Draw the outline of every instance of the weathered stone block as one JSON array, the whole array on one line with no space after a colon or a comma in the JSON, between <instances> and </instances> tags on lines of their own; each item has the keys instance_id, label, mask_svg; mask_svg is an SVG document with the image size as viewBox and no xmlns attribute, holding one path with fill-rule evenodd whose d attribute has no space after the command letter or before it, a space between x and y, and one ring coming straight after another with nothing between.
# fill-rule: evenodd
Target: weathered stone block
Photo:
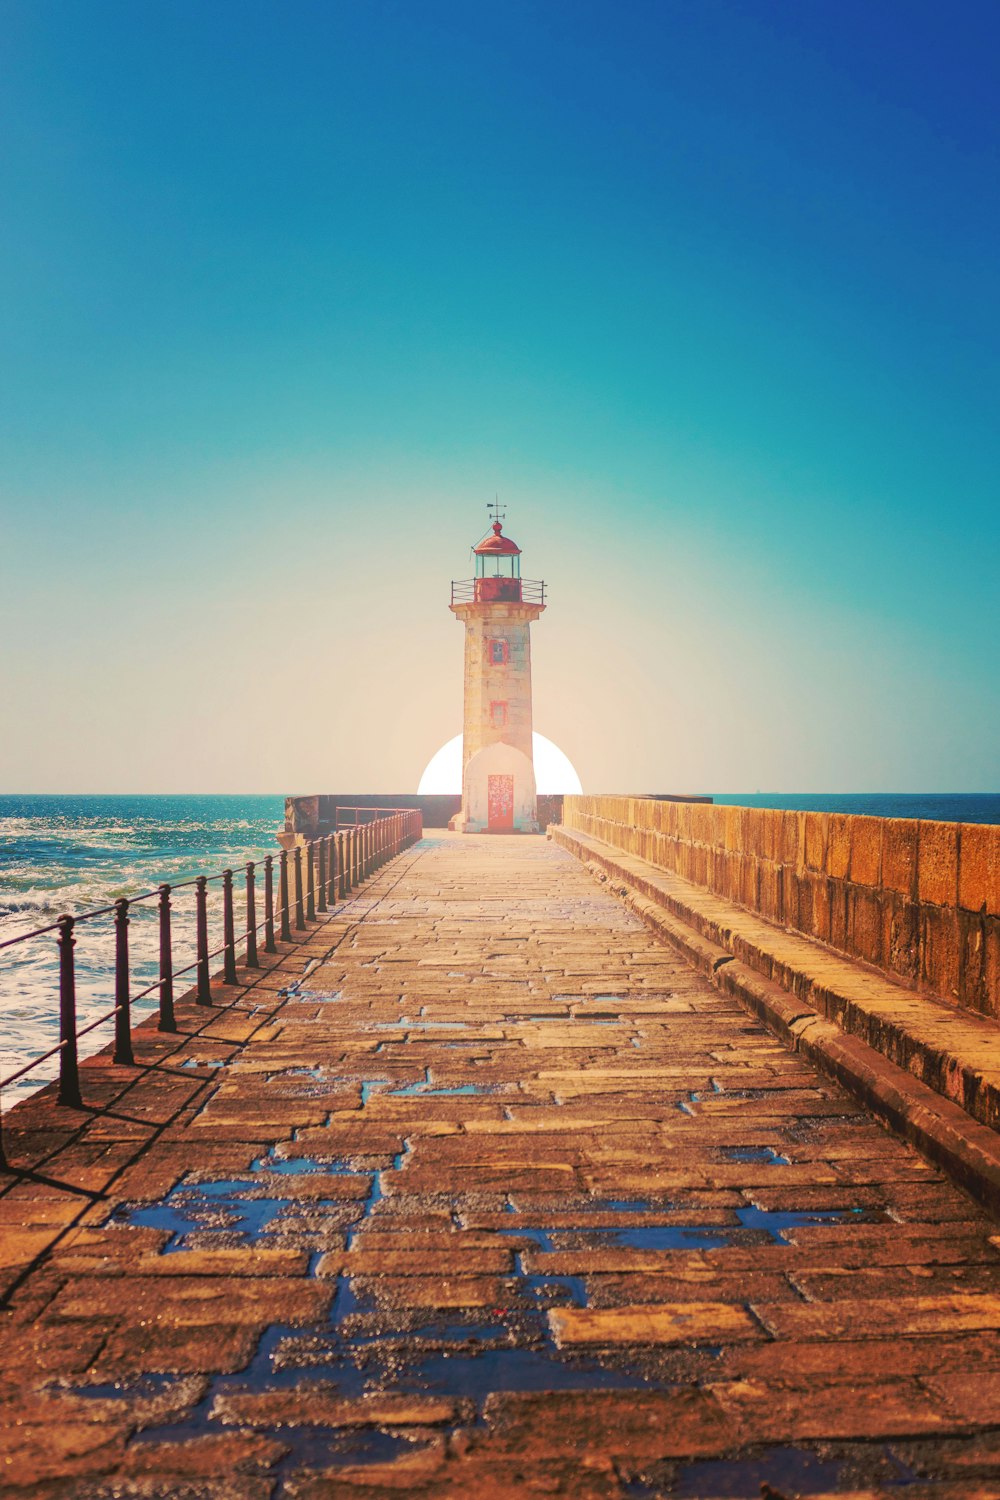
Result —
<instances>
[{"instance_id":1,"label":"weathered stone block","mask_svg":"<svg viewBox=\"0 0 1000 1500\"><path fill-rule=\"evenodd\" d=\"M983 983L988 1009L988 1013L1000 1019L1000 917L987 915L983 923L984 940Z\"/></svg>"},{"instance_id":2,"label":"weathered stone block","mask_svg":"<svg viewBox=\"0 0 1000 1500\"><path fill-rule=\"evenodd\" d=\"M882 884L889 889L911 899L916 897L917 848L919 823L915 820L886 819L883 828L882 853Z\"/></svg>"},{"instance_id":3,"label":"weathered stone block","mask_svg":"<svg viewBox=\"0 0 1000 1500\"><path fill-rule=\"evenodd\" d=\"M897 892L886 892L883 903L883 950L885 966L901 977L913 982L919 978L920 964L920 912L916 904Z\"/></svg>"},{"instance_id":4,"label":"weathered stone block","mask_svg":"<svg viewBox=\"0 0 1000 1500\"><path fill-rule=\"evenodd\" d=\"M831 814L829 821L827 864L827 873L832 877L839 879L847 879L850 868L850 827L852 819L844 814Z\"/></svg>"},{"instance_id":5,"label":"weathered stone block","mask_svg":"<svg viewBox=\"0 0 1000 1500\"><path fill-rule=\"evenodd\" d=\"M851 852L850 879L856 885L876 887L880 882L882 820L868 817L856 817L851 819Z\"/></svg>"},{"instance_id":6,"label":"weathered stone block","mask_svg":"<svg viewBox=\"0 0 1000 1500\"><path fill-rule=\"evenodd\" d=\"M782 822L781 837L781 859L784 864L793 869L797 869L799 865L800 827L800 814L796 812L785 811L781 813Z\"/></svg>"},{"instance_id":7,"label":"weathered stone block","mask_svg":"<svg viewBox=\"0 0 1000 1500\"><path fill-rule=\"evenodd\" d=\"M754 851L760 856L773 862L778 861L781 855L781 815L779 811L770 809L759 809L754 826Z\"/></svg>"},{"instance_id":8,"label":"weathered stone block","mask_svg":"<svg viewBox=\"0 0 1000 1500\"><path fill-rule=\"evenodd\" d=\"M863 886L852 885L848 905L848 952L870 963L879 964L882 960L882 908L877 894Z\"/></svg>"},{"instance_id":9,"label":"weathered stone block","mask_svg":"<svg viewBox=\"0 0 1000 1500\"><path fill-rule=\"evenodd\" d=\"M782 920L780 870L776 864L768 860L757 861L758 879L758 907L760 914L768 920L776 922Z\"/></svg>"},{"instance_id":10,"label":"weathered stone block","mask_svg":"<svg viewBox=\"0 0 1000 1500\"><path fill-rule=\"evenodd\" d=\"M825 872L826 863L829 828L829 814L808 811L803 816L804 850L804 862L807 869L814 872Z\"/></svg>"},{"instance_id":11,"label":"weathered stone block","mask_svg":"<svg viewBox=\"0 0 1000 1500\"><path fill-rule=\"evenodd\" d=\"M848 933L849 923L848 918L851 888L846 882L838 879L830 881L830 934L828 939L832 946L843 952L848 952Z\"/></svg>"},{"instance_id":12,"label":"weathered stone block","mask_svg":"<svg viewBox=\"0 0 1000 1500\"><path fill-rule=\"evenodd\" d=\"M961 824L959 831L959 904L969 911L1000 915L1000 829L993 825Z\"/></svg>"},{"instance_id":13,"label":"weathered stone block","mask_svg":"<svg viewBox=\"0 0 1000 1500\"><path fill-rule=\"evenodd\" d=\"M935 995L955 1003L959 997L959 940L957 912L929 906L921 906L920 927L920 979Z\"/></svg>"},{"instance_id":14,"label":"weathered stone block","mask_svg":"<svg viewBox=\"0 0 1000 1500\"><path fill-rule=\"evenodd\" d=\"M713 815L716 810L713 805L705 804L692 804L688 809L692 837L703 843L711 843L713 835Z\"/></svg>"},{"instance_id":15,"label":"weathered stone block","mask_svg":"<svg viewBox=\"0 0 1000 1500\"><path fill-rule=\"evenodd\" d=\"M813 935L825 942L829 941L831 926L831 883L825 875L810 876L813 886Z\"/></svg>"},{"instance_id":16,"label":"weathered stone block","mask_svg":"<svg viewBox=\"0 0 1000 1500\"><path fill-rule=\"evenodd\" d=\"M941 906L953 907L957 904L958 882L958 825L940 822L924 821L919 824L918 843L918 897L921 904L930 903Z\"/></svg>"},{"instance_id":17,"label":"weathered stone block","mask_svg":"<svg viewBox=\"0 0 1000 1500\"><path fill-rule=\"evenodd\" d=\"M759 911L759 875L760 861L752 855L746 854L740 854L739 859L740 902L751 910Z\"/></svg>"},{"instance_id":18,"label":"weathered stone block","mask_svg":"<svg viewBox=\"0 0 1000 1500\"><path fill-rule=\"evenodd\" d=\"M982 1014L991 1014L990 997L986 988L986 948L985 925L983 917L960 909L957 914L959 945L959 998L962 1005ZM995 999L1000 1002L1000 995Z\"/></svg>"}]
</instances>

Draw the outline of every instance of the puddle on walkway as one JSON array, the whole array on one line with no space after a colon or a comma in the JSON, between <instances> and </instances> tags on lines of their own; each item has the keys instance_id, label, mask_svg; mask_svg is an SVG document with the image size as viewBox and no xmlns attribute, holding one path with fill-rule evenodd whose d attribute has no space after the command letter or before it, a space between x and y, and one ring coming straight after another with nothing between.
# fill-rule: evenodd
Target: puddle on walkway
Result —
<instances>
[{"instance_id":1,"label":"puddle on walkway","mask_svg":"<svg viewBox=\"0 0 1000 1500\"><path fill-rule=\"evenodd\" d=\"M309 1157L301 1157L287 1158L275 1155L273 1151L265 1156L256 1159L251 1166L251 1171L270 1173L298 1175L322 1174L331 1175L365 1175L356 1173L348 1161L341 1159L325 1160Z\"/></svg>"},{"instance_id":2,"label":"puddle on walkway","mask_svg":"<svg viewBox=\"0 0 1000 1500\"><path fill-rule=\"evenodd\" d=\"M676 1223L677 1214L684 1209L640 1199L618 1200L602 1198L581 1209L574 1224L560 1223L557 1229L538 1223L542 1216L534 1214L495 1231L502 1236L530 1241L537 1249L549 1254L576 1247L582 1238L588 1248L620 1247L655 1251L715 1249L747 1240L742 1231L750 1230L765 1234L775 1243L786 1244L789 1231L811 1225L844 1223L869 1211L859 1208L800 1211L769 1211L750 1206L732 1210L738 1222L732 1226L698 1223L694 1213L690 1223ZM588 1221L587 1214L630 1213L647 1222L609 1226ZM507 1209L514 1219L520 1219L519 1212L509 1203Z\"/></svg>"},{"instance_id":3,"label":"puddle on walkway","mask_svg":"<svg viewBox=\"0 0 1000 1500\"><path fill-rule=\"evenodd\" d=\"M206 1182L181 1181L159 1203L119 1204L111 1214L110 1222L122 1225L148 1227L171 1232L162 1254L187 1251L187 1237L194 1233L216 1233L252 1245L259 1244L282 1216L302 1210L303 1200L278 1194L267 1178L298 1175L361 1176L345 1158L325 1161L310 1157L282 1158L271 1153L254 1161L250 1170L261 1175ZM313 1211L339 1203L333 1194L325 1199L308 1199L307 1207ZM405 1151L394 1158L397 1163L402 1161Z\"/></svg>"},{"instance_id":4,"label":"puddle on walkway","mask_svg":"<svg viewBox=\"0 0 1000 1500\"><path fill-rule=\"evenodd\" d=\"M162 1250L164 1254L184 1251L186 1236L198 1231L211 1231L237 1235L251 1244L257 1243L277 1217L289 1207L293 1200L269 1195L259 1182L248 1179L231 1179L212 1183L178 1184L159 1204L122 1204L114 1210L110 1221L120 1224L169 1230L171 1237Z\"/></svg>"},{"instance_id":5,"label":"puddle on walkway","mask_svg":"<svg viewBox=\"0 0 1000 1500\"><path fill-rule=\"evenodd\" d=\"M494 1091L491 1086L470 1083L460 1085L444 1086L435 1084L431 1069L428 1067L422 1080L389 1090L390 1097L409 1097L413 1096L432 1097L484 1095Z\"/></svg>"},{"instance_id":6,"label":"puddle on walkway","mask_svg":"<svg viewBox=\"0 0 1000 1500\"><path fill-rule=\"evenodd\" d=\"M755 1500L767 1494L789 1498L802 1494L827 1494L845 1490L870 1492L868 1479L858 1481L858 1453L836 1454L826 1444L820 1452L802 1446L774 1445L736 1457L654 1465L649 1471L623 1479L623 1493L634 1500L699 1500L709 1495L718 1500ZM876 1473L878 1488L904 1488L919 1478L885 1447L875 1447L865 1455L866 1461Z\"/></svg>"},{"instance_id":7,"label":"puddle on walkway","mask_svg":"<svg viewBox=\"0 0 1000 1500\"><path fill-rule=\"evenodd\" d=\"M376 1022L365 1029L379 1031L384 1030L397 1031L401 1030L416 1031L447 1030L465 1029L468 1023L459 1021L440 1022L420 1020L415 1021L405 1017L396 1022Z\"/></svg>"},{"instance_id":8,"label":"puddle on walkway","mask_svg":"<svg viewBox=\"0 0 1000 1500\"><path fill-rule=\"evenodd\" d=\"M722 1154L726 1159L734 1162L755 1163L771 1165L790 1165L790 1158L776 1152L772 1147L761 1146L757 1147L745 1146L747 1147L722 1147Z\"/></svg>"},{"instance_id":9,"label":"puddle on walkway","mask_svg":"<svg viewBox=\"0 0 1000 1500\"><path fill-rule=\"evenodd\" d=\"M438 1087L424 1083L415 1083L390 1091L390 1097L397 1097L418 1096L427 1097L462 1096L482 1095L491 1092L488 1087L474 1084L467 1084L444 1087Z\"/></svg>"}]
</instances>

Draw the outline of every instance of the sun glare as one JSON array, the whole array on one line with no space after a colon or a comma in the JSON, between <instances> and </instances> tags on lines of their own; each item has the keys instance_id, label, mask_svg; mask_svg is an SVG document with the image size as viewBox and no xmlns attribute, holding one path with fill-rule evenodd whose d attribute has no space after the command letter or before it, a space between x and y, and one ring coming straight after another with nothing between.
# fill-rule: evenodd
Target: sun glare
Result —
<instances>
[{"instance_id":1,"label":"sun glare","mask_svg":"<svg viewBox=\"0 0 1000 1500\"><path fill-rule=\"evenodd\" d=\"M582 794L582 784L570 760L554 743L535 731L532 737L536 786L538 794ZM462 790L462 735L458 735L441 747L426 766L418 785L418 795L449 794L460 794Z\"/></svg>"}]
</instances>

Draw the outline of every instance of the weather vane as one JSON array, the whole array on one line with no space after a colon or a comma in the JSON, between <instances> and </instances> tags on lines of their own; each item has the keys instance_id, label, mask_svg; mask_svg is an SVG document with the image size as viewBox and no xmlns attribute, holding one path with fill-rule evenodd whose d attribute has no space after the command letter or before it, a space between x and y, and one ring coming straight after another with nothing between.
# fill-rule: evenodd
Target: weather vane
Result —
<instances>
[{"instance_id":1,"label":"weather vane","mask_svg":"<svg viewBox=\"0 0 1000 1500\"><path fill-rule=\"evenodd\" d=\"M506 510L499 507L498 494L492 502L487 502L487 508L492 516L493 522L499 524L505 519L506 514Z\"/></svg>"}]
</instances>

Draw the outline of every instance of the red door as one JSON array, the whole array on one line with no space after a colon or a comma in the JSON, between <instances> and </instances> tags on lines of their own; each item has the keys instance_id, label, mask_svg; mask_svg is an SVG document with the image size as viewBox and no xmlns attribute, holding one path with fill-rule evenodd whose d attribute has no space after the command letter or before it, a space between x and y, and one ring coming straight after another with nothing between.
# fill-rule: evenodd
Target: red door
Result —
<instances>
[{"instance_id":1,"label":"red door","mask_svg":"<svg viewBox=\"0 0 1000 1500\"><path fill-rule=\"evenodd\" d=\"M488 775L488 832L513 832L514 780L512 775Z\"/></svg>"}]
</instances>

